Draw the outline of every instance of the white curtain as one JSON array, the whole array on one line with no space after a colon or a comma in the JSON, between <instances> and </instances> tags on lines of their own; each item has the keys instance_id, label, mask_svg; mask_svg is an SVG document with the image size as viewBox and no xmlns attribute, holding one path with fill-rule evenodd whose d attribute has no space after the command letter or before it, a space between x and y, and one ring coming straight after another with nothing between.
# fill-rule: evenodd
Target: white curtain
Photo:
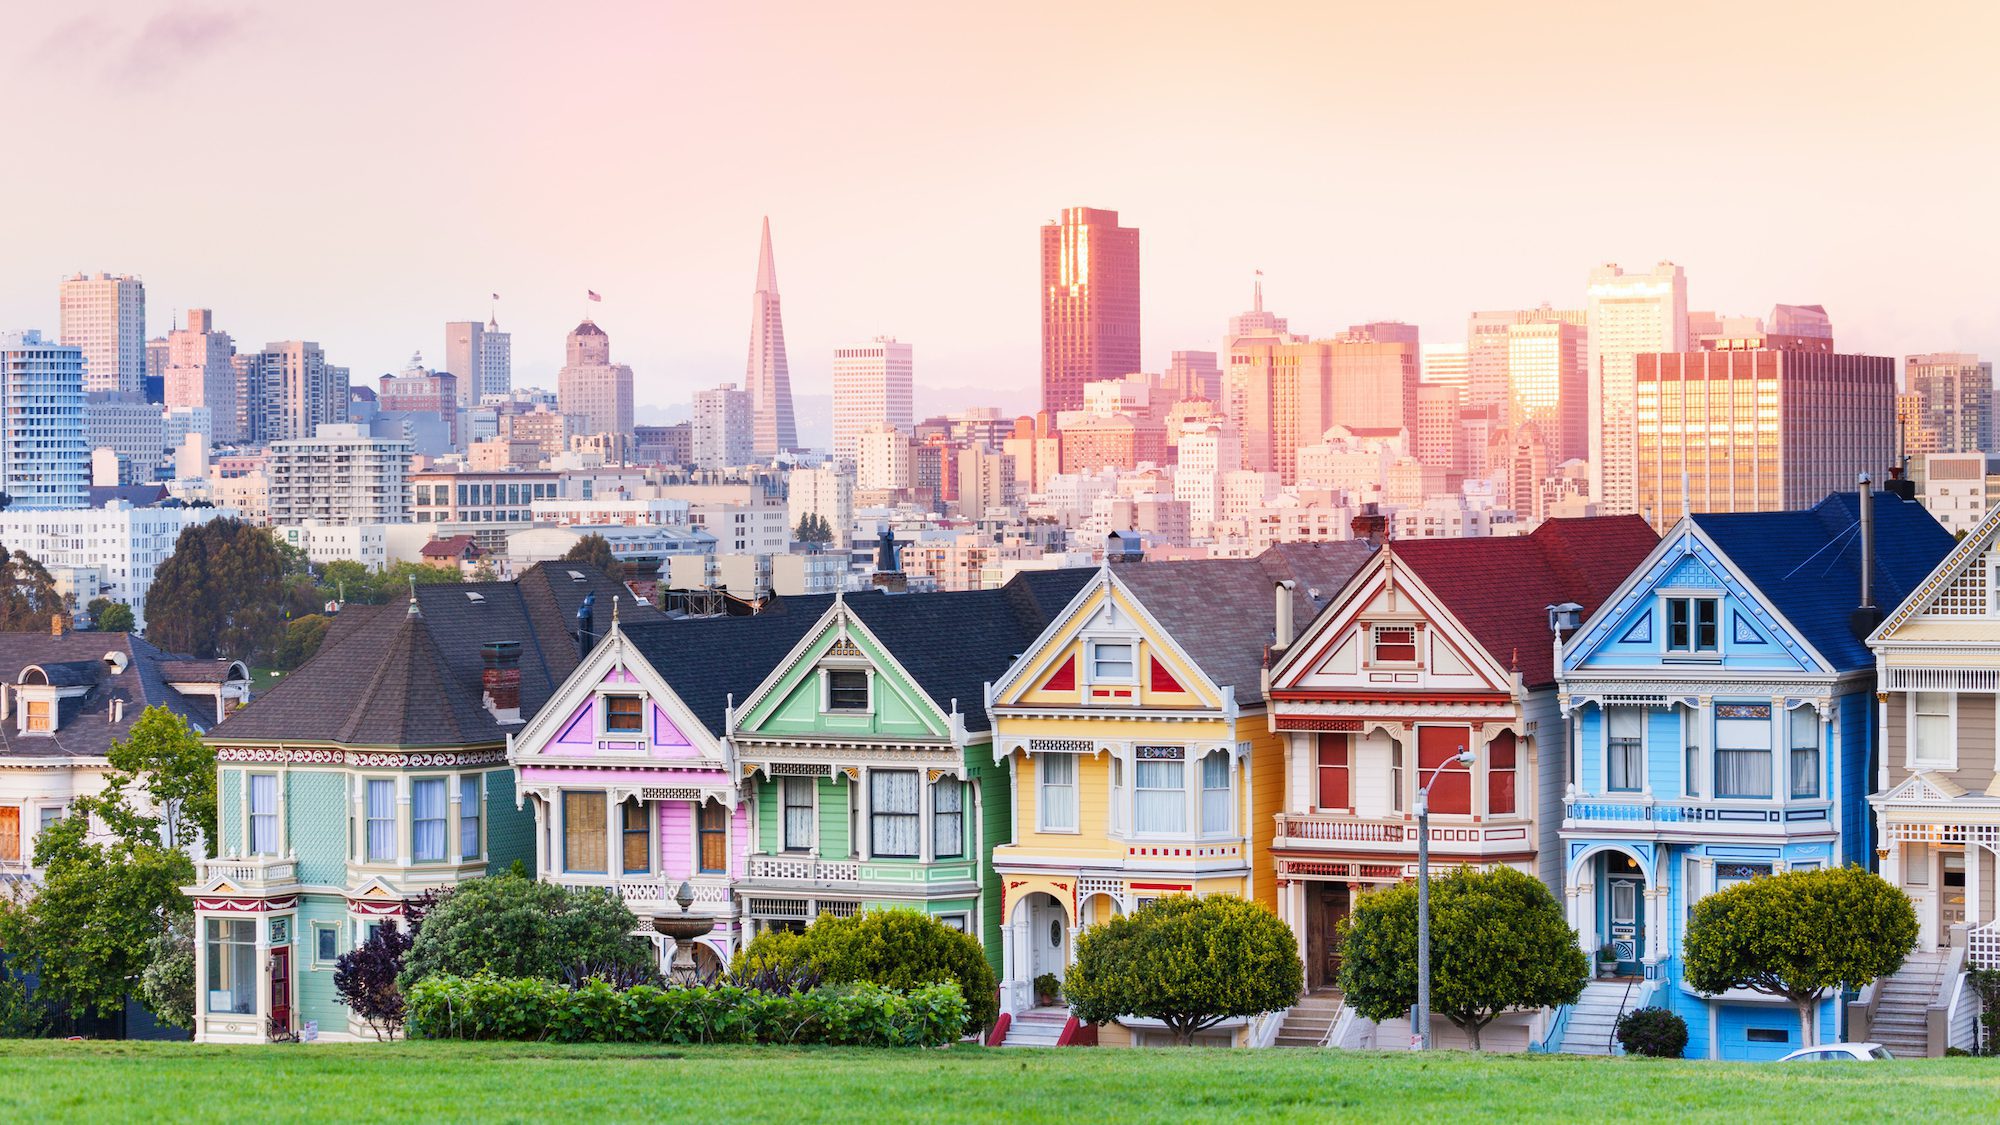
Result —
<instances>
[{"instance_id":1,"label":"white curtain","mask_svg":"<svg viewBox=\"0 0 2000 1125\"><path fill-rule=\"evenodd\" d=\"M1231 819L1231 773L1229 757L1227 751L1217 750L1209 753L1202 760L1201 829L1204 834L1222 834L1229 832Z\"/></svg>"},{"instance_id":2,"label":"white curtain","mask_svg":"<svg viewBox=\"0 0 2000 1125\"><path fill-rule=\"evenodd\" d=\"M370 861L390 861L396 858L395 834L396 826L394 782L384 779L372 779L366 782L367 841L366 858Z\"/></svg>"},{"instance_id":3,"label":"white curtain","mask_svg":"<svg viewBox=\"0 0 2000 1125\"><path fill-rule=\"evenodd\" d=\"M250 852L254 855L275 855L277 850L277 779L275 775L256 774L250 776Z\"/></svg>"},{"instance_id":4,"label":"white curtain","mask_svg":"<svg viewBox=\"0 0 2000 1125\"><path fill-rule=\"evenodd\" d=\"M446 839L447 792L445 779L441 778L416 779L412 784L412 802L413 824L412 859L421 862L437 862L445 859Z\"/></svg>"},{"instance_id":5,"label":"white curtain","mask_svg":"<svg viewBox=\"0 0 2000 1125\"><path fill-rule=\"evenodd\" d=\"M1718 797L1767 798L1772 795L1771 726L1769 719L1720 719L1716 721L1715 793Z\"/></svg>"},{"instance_id":6,"label":"white curtain","mask_svg":"<svg viewBox=\"0 0 2000 1125\"><path fill-rule=\"evenodd\" d=\"M933 828L933 849L935 858L958 857L964 853L963 826L963 783L953 777L942 777L933 786L934 813Z\"/></svg>"},{"instance_id":7,"label":"white curtain","mask_svg":"<svg viewBox=\"0 0 2000 1125\"><path fill-rule=\"evenodd\" d=\"M480 819L482 811L481 788L481 777L474 775L460 778L460 807L459 820L461 840L461 857L470 860L480 857Z\"/></svg>"},{"instance_id":8,"label":"white curtain","mask_svg":"<svg viewBox=\"0 0 2000 1125\"><path fill-rule=\"evenodd\" d=\"M921 786L919 772L911 770L875 770L870 773L871 788L872 854L881 857L917 857L920 853L920 808Z\"/></svg>"},{"instance_id":9,"label":"white curtain","mask_svg":"<svg viewBox=\"0 0 2000 1125\"><path fill-rule=\"evenodd\" d=\"M1608 709L1607 789L1613 791L1635 791L1643 788L1644 768L1644 733L1645 712L1635 708L1620 707Z\"/></svg>"},{"instance_id":10,"label":"white curtain","mask_svg":"<svg viewBox=\"0 0 2000 1125\"><path fill-rule=\"evenodd\" d=\"M1038 774L1040 781L1039 805L1041 826L1046 829L1070 830L1077 828L1077 813L1075 795L1076 760L1074 755L1066 753L1046 753L1039 756Z\"/></svg>"},{"instance_id":11,"label":"white curtain","mask_svg":"<svg viewBox=\"0 0 2000 1125\"><path fill-rule=\"evenodd\" d=\"M814 811L813 788L816 784L815 779L803 777L786 777L781 780L781 796L783 804L783 847L788 850L808 850L813 846Z\"/></svg>"},{"instance_id":12,"label":"white curtain","mask_svg":"<svg viewBox=\"0 0 2000 1125\"><path fill-rule=\"evenodd\" d=\"M1792 712L1790 719L1790 795L1795 798L1815 798L1821 794L1820 771L1819 722L1816 714L1807 708Z\"/></svg>"},{"instance_id":13,"label":"white curtain","mask_svg":"<svg viewBox=\"0 0 2000 1125\"><path fill-rule=\"evenodd\" d=\"M1184 761L1138 760L1135 772L1135 831L1142 833L1180 833L1186 830L1186 794L1184 778Z\"/></svg>"}]
</instances>

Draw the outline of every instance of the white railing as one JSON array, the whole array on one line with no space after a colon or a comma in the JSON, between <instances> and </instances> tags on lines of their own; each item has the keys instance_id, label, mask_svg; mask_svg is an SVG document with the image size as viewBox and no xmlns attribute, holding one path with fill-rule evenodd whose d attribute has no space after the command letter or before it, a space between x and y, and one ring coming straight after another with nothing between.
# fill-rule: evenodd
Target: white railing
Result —
<instances>
[{"instance_id":1,"label":"white railing","mask_svg":"<svg viewBox=\"0 0 2000 1125\"><path fill-rule=\"evenodd\" d=\"M1988 969L2000 969L2000 918L1967 931L1966 962L1973 967Z\"/></svg>"},{"instance_id":2,"label":"white railing","mask_svg":"<svg viewBox=\"0 0 2000 1125\"><path fill-rule=\"evenodd\" d=\"M674 902L681 881L655 877L623 878L612 881L591 881L563 878L552 880L566 889L575 890L593 889L611 890L627 903L655 905ZM732 895L727 882L690 882L696 904L712 905L730 903Z\"/></svg>"},{"instance_id":3,"label":"white railing","mask_svg":"<svg viewBox=\"0 0 2000 1125\"><path fill-rule=\"evenodd\" d=\"M1830 830L1833 805L1826 801L1782 802L1746 799L1740 803L1702 799L1605 795L1569 798L1564 805L1565 826L1604 825L1743 834L1783 833L1794 830Z\"/></svg>"},{"instance_id":4,"label":"white railing","mask_svg":"<svg viewBox=\"0 0 2000 1125\"><path fill-rule=\"evenodd\" d=\"M252 857L248 858L206 859L200 861L198 881L205 882L215 877L246 888L296 883L297 878L297 865L294 859L287 857Z\"/></svg>"},{"instance_id":5,"label":"white railing","mask_svg":"<svg viewBox=\"0 0 2000 1125\"><path fill-rule=\"evenodd\" d=\"M749 878L806 882L818 884L851 883L859 882L859 864L855 861L829 861L810 856L752 855L749 861Z\"/></svg>"},{"instance_id":6,"label":"white railing","mask_svg":"<svg viewBox=\"0 0 2000 1125\"><path fill-rule=\"evenodd\" d=\"M1370 820L1324 814L1281 814L1277 816L1279 837L1306 841L1333 842L1400 843L1408 836L1413 839L1413 829L1400 820Z\"/></svg>"},{"instance_id":7,"label":"white railing","mask_svg":"<svg viewBox=\"0 0 2000 1125\"><path fill-rule=\"evenodd\" d=\"M1275 1041L1287 1013L1286 1008L1271 1012L1262 1013L1252 1019L1247 1030L1246 1046L1253 1048L1268 1048Z\"/></svg>"}]
</instances>

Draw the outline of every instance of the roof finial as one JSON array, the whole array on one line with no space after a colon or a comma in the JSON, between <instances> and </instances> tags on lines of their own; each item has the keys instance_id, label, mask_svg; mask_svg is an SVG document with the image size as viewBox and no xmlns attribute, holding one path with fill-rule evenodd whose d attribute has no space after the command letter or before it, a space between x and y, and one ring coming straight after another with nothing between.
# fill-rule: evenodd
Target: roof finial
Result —
<instances>
[{"instance_id":1,"label":"roof finial","mask_svg":"<svg viewBox=\"0 0 2000 1125\"><path fill-rule=\"evenodd\" d=\"M612 627L615 632L618 628L620 616L620 604L622 600L622 594L618 594L614 593L613 602L613 606Z\"/></svg>"},{"instance_id":2,"label":"roof finial","mask_svg":"<svg viewBox=\"0 0 2000 1125\"><path fill-rule=\"evenodd\" d=\"M415 575L409 577L409 587L410 593L408 607L406 614L407 619L422 619L422 613L417 598Z\"/></svg>"}]
</instances>

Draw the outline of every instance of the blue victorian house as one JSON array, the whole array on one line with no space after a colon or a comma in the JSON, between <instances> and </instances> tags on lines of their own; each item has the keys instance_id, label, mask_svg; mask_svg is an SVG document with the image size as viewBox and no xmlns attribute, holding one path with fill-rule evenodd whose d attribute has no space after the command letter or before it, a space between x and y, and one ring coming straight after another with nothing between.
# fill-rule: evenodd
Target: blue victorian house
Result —
<instances>
[{"instance_id":1,"label":"blue victorian house","mask_svg":"<svg viewBox=\"0 0 2000 1125\"><path fill-rule=\"evenodd\" d=\"M1733 883L1787 870L1851 863L1872 866L1872 824L1867 803L1877 755L1874 660L1863 639L1952 549L1954 538L1914 501L1867 492L1834 494L1807 511L1685 516L1615 594L1570 637L1561 654L1559 704L1571 721L1567 783L1560 831L1569 919L1606 980L1590 985L1566 1024L1562 1049L1604 1052L1618 1011L1650 1004L1674 1009L1688 1023L1690 1057L1750 1059L1778 1057L1814 1039L1837 1039L1837 1000L1829 999L1809 1029L1790 1003L1747 991L1705 996L1681 982L1680 944L1696 900Z\"/></svg>"}]
</instances>

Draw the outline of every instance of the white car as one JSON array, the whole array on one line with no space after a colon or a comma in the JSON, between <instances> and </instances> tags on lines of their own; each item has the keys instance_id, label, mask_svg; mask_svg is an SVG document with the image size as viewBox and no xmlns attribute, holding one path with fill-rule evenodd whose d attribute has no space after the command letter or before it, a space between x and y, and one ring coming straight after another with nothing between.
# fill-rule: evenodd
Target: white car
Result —
<instances>
[{"instance_id":1,"label":"white car","mask_svg":"<svg viewBox=\"0 0 2000 1125\"><path fill-rule=\"evenodd\" d=\"M1894 1058L1890 1051L1877 1042L1823 1044L1794 1051L1782 1057L1779 1062L1820 1061L1888 1061Z\"/></svg>"}]
</instances>

